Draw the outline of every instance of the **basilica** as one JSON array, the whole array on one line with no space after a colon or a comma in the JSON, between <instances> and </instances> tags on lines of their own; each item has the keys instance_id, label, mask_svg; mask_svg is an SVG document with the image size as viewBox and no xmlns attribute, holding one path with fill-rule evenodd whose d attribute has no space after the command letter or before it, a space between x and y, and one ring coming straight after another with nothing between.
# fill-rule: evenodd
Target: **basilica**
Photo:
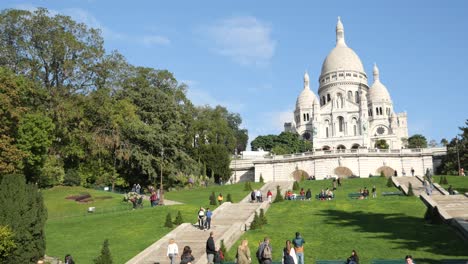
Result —
<instances>
[{"instance_id":1,"label":"basilica","mask_svg":"<svg viewBox=\"0 0 468 264\"><path fill-rule=\"evenodd\" d=\"M336 28L336 45L324 60L319 79L319 85L317 95L310 88L309 74L305 73L304 78L304 87L297 99L294 114L294 121L283 124L285 131L296 132L304 139L312 141L314 148L326 150L341 149L375 148L376 140L385 140L390 149L401 149L404 145L404 140L408 138L407 113L395 113L390 95L385 85L381 82L379 69L374 64L373 71L373 83L369 88L367 75L359 56L345 43L344 27L339 17Z\"/></svg>"}]
</instances>

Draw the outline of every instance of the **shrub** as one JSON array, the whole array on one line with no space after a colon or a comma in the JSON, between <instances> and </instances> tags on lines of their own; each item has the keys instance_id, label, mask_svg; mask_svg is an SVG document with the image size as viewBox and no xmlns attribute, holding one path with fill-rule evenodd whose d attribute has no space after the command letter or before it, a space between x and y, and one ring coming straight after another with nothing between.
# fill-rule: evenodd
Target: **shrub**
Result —
<instances>
[{"instance_id":1,"label":"shrub","mask_svg":"<svg viewBox=\"0 0 468 264\"><path fill-rule=\"evenodd\" d=\"M110 252L108 239L105 239L101 251L101 253L94 261L95 264L111 264L113 263L111 254Z\"/></svg>"},{"instance_id":2,"label":"shrub","mask_svg":"<svg viewBox=\"0 0 468 264\"><path fill-rule=\"evenodd\" d=\"M263 207L261 210L260 208L259 221L259 222L261 225L262 226L266 224L267 224L267 219L264 212L264 211Z\"/></svg>"},{"instance_id":3,"label":"shrub","mask_svg":"<svg viewBox=\"0 0 468 264\"><path fill-rule=\"evenodd\" d=\"M215 193L213 191L209 198L210 204L211 205L217 205Z\"/></svg>"},{"instance_id":4,"label":"shrub","mask_svg":"<svg viewBox=\"0 0 468 264\"><path fill-rule=\"evenodd\" d=\"M443 184L443 180L444 176L441 176L439 179L439 184L442 185Z\"/></svg>"},{"instance_id":5,"label":"shrub","mask_svg":"<svg viewBox=\"0 0 468 264\"><path fill-rule=\"evenodd\" d=\"M229 202L233 203L231 194L229 192L227 195L226 201Z\"/></svg>"},{"instance_id":6,"label":"shrub","mask_svg":"<svg viewBox=\"0 0 468 264\"><path fill-rule=\"evenodd\" d=\"M392 177L388 177L386 185L388 187L393 187Z\"/></svg>"},{"instance_id":7,"label":"shrub","mask_svg":"<svg viewBox=\"0 0 468 264\"><path fill-rule=\"evenodd\" d=\"M262 183L264 183L264 179L261 173L260 175L259 182Z\"/></svg>"},{"instance_id":8,"label":"shrub","mask_svg":"<svg viewBox=\"0 0 468 264\"><path fill-rule=\"evenodd\" d=\"M26 184L26 180L24 175L5 175L1 177L0 192L0 225L5 226L9 226L14 235L14 241L18 241L18 247L12 250L9 255L1 258L0 263L34 263L45 255L45 236L44 229L47 218L47 212L44 204L42 195L35 184Z\"/></svg>"},{"instance_id":9,"label":"shrub","mask_svg":"<svg viewBox=\"0 0 468 264\"><path fill-rule=\"evenodd\" d=\"M184 221L180 211L179 210L174 223L175 225L179 225L183 223L184 223Z\"/></svg>"},{"instance_id":10,"label":"shrub","mask_svg":"<svg viewBox=\"0 0 468 264\"><path fill-rule=\"evenodd\" d=\"M278 185L277 187L277 191L276 196L274 202L275 203L281 202L285 200L284 199L282 195L280 186Z\"/></svg>"},{"instance_id":11,"label":"shrub","mask_svg":"<svg viewBox=\"0 0 468 264\"><path fill-rule=\"evenodd\" d=\"M172 218L170 212L169 212L166 217L165 225L163 226L170 228L174 227L173 226Z\"/></svg>"},{"instance_id":12,"label":"shrub","mask_svg":"<svg viewBox=\"0 0 468 264\"><path fill-rule=\"evenodd\" d=\"M414 196L413 188L411 183L409 183L407 196Z\"/></svg>"},{"instance_id":13,"label":"shrub","mask_svg":"<svg viewBox=\"0 0 468 264\"><path fill-rule=\"evenodd\" d=\"M380 172L380 177L385 177L385 175L383 171ZM390 175L390 177L391 177L391 176Z\"/></svg>"},{"instance_id":14,"label":"shrub","mask_svg":"<svg viewBox=\"0 0 468 264\"><path fill-rule=\"evenodd\" d=\"M0 224L0 261L1 261L7 258L17 247L17 246L14 240L14 234L12 230L7 226L1 226Z\"/></svg>"},{"instance_id":15,"label":"shrub","mask_svg":"<svg viewBox=\"0 0 468 264\"><path fill-rule=\"evenodd\" d=\"M248 182L245 182L244 187L244 191L252 191L252 188L250 182L246 181Z\"/></svg>"},{"instance_id":16,"label":"shrub","mask_svg":"<svg viewBox=\"0 0 468 264\"><path fill-rule=\"evenodd\" d=\"M446 176L443 176L443 179L442 184L446 185L449 184L449 183Z\"/></svg>"},{"instance_id":17,"label":"shrub","mask_svg":"<svg viewBox=\"0 0 468 264\"><path fill-rule=\"evenodd\" d=\"M253 230L260 229L261 227L259 217L256 211L255 212L255 213L253 221L251 222L250 229Z\"/></svg>"},{"instance_id":18,"label":"shrub","mask_svg":"<svg viewBox=\"0 0 468 264\"><path fill-rule=\"evenodd\" d=\"M293 186L293 190L297 191L298 190L300 189L299 183L296 181L294 181Z\"/></svg>"},{"instance_id":19,"label":"shrub","mask_svg":"<svg viewBox=\"0 0 468 264\"><path fill-rule=\"evenodd\" d=\"M73 169L69 169L66 173L63 180L63 184L67 186L79 186L81 183L81 178L77 170Z\"/></svg>"}]
</instances>

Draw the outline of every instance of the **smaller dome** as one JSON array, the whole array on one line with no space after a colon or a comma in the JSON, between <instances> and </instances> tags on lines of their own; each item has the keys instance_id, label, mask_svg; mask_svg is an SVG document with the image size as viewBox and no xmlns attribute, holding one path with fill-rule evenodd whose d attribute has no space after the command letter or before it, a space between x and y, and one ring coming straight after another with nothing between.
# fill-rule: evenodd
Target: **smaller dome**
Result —
<instances>
[{"instance_id":1,"label":"smaller dome","mask_svg":"<svg viewBox=\"0 0 468 264\"><path fill-rule=\"evenodd\" d=\"M383 102L381 101L391 102L391 98L389 93L387 89L384 84L381 83L379 77L379 70L376 64L374 64L373 74L374 76L374 82L370 88L368 92L368 98L370 102Z\"/></svg>"},{"instance_id":2,"label":"smaller dome","mask_svg":"<svg viewBox=\"0 0 468 264\"><path fill-rule=\"evenodd\" d=\"M314 93L307 87L305 88L304 88L298 97L296 103L296 109L303 108L312 108L313 104L317 102L317 99Z\"/></svg>"}]
</instances>

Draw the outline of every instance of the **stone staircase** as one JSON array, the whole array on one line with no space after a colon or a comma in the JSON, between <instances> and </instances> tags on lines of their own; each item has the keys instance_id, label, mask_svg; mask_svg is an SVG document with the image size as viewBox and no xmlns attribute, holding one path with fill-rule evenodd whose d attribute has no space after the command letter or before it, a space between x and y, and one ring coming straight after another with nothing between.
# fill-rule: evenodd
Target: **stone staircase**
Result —
<instances>
[{"instance_id":1,"label":"stone staircase","mask_svg":"<svg viewBox=\"0 0 468 264\"><path fill-rule=\"evenodd\" d=\"M214 232L215 245L219 247L222 239L228 249L236 242L249 226L254 217L255 211L259 212L262 208L266 211L270 205L266 200L266 194L269 189L273 194L273 199L276 195L276 186L279 185L282 191L292 188L292 182L268 182L261 189L264 199L264 203L250 203L250 194L238 203L232 203L226 202L213 211L213 215L211 225L211 229L206 231L200 230L197 225L189 223L185 223L173 230L128 261L127 264L153 264L155 263L166 264L170 263L166 253L169 239L174 238L179 248L179 253L182 253L184 246L189 245L192 250L192 254L195 258L195 264L207 264L205 249L206 241L208 239L210 231ZM179 258L176 262L178 264Z\"/></svg>"},{"instance_id":2,"label":"stone staircase","mask_svg":"<svg viewBox=\"0 0 468 264\"><path fill-rule=\"evenodd\" d=\"M423 179L419 176L403 176L401 177L393 177L392 179L397 186L398 187L402 186L401 187L404 193L406 194L408 190L409 182L410 184L411 182L413 191L416 196L420 196L421 194L426 193L426 190L423 184ZM442 195L441 191L437 188L433 188L431 196L437 196Z\"/></svg>"}]
</instances>

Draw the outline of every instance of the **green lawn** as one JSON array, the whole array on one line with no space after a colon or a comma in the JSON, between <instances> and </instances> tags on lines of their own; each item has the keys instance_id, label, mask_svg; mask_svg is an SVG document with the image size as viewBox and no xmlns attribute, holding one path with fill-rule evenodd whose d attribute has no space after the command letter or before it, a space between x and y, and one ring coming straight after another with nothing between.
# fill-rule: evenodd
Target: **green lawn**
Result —
<instances>
[{"instance_id":1,"label":"green lawn","mask_svg":"<svg viewBox=\"0 0 468 264\"><path fill-rule=\"evenodd\" d=\"M296 231L301 231L305 240L305 263L312 263L320 259L327 259L331 260L346 259L354 248L358 252L362 263L369 263L373 259L402 259L405 255L410 254L416 259L416 263L435 263L436 260L450 258L468 258L468 243L461 240L451 228L445 225L429 225L422 219L426 209L422 202L416 197L383 197L379 194L384 191L397 191L395 187L389 188L385 187L386 179L379 178L369 179L351 179L343 181L343 186L336 191L337 199L330 201L286 201L282 203L272 205L267 213L268 224L261 230L252 230L244 234L243 238L248 239L251 252L255 252L259 241L265 236L269 236L272 240L274 260L280 260L283 247L287 239L292 239ZM355 192L364 187L371 189L375 184L379 195L376 199L358 200L347 199L347 193ZM331 186L331 181L310 181L301 183L301 187L312 189L313 194L317 194L320 189ZM235 249L240 241L229 251L229 256L235 256Z\"/></svg>"},{"instance_id":2,"label":"green lawn","mask_svg":"<svg viewBox=\"0 0 468 264\"><path fill-rule=\"evenodd\" d=\"M234 184L236 185L215 186L190 190L167 192L165 198L185 203L180 205L150 208L148 200L144 202L144 209L130 210L130 204L122 203L122 195L86 189L79 187L57 187L43 191L49 215L49 219L46 224L46 255L62 258L71 253L77 263L92 263L92 259L98 255L104 239L109 239L111 252L115 263L123 263L131 258L169 232L171 229L163 227L168 212L175 218L177 211L181 211L185 222L197 222L197 213L199 206L209 206L208 196L214 191L217 195L221 192L226 199L228 192L232 195L234 202L238 201L250 192L243 190L244 184ZM75 195L82 192L89 192L93 197L106 196L112 196L112 199L97 199L93 202L88 204L79 204L74 201L64 199L70 195ZM88 206L94 206L101 213L93 214L86 213ZM251 187L258 187L262 184L255 184Z\"/></svg>"},{"instance_id":3,"label":"green lawn","mask_svg":"<svg viewBox=\"0 0 468 264\"><path fill-rule=\"evenodd\" d=\"M447 190L450 184L452 187L460 193L463 193L468 192L468 177L454 176L446 176L448 183L449 184L442 184L441 186L445 188ZM441 176L434 176L434 182L439 183Z\"/></svg>"}]
</instances>

